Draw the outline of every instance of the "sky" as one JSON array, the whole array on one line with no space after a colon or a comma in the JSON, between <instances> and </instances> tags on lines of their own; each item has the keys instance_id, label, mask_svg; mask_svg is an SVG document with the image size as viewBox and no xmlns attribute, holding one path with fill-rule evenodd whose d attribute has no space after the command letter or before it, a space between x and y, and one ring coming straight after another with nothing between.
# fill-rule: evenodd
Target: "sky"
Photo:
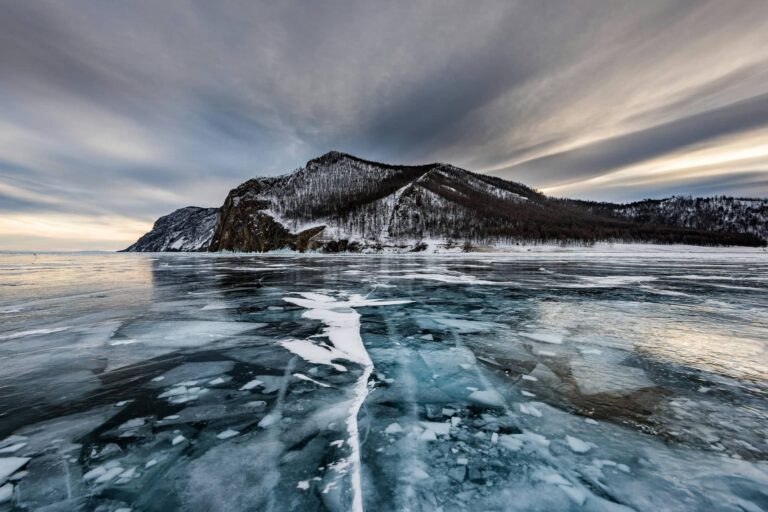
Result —
<instances>
[{"instance_id":1,"label":"sky","mask_svg":"<svg viewBox=\"0 0 768 512\"><path fill-rule=\"evenodd\" d=\"M250 177L283 174L328 151L339 150L367 159L395 163L443 162L521 182L552 195L623 202L675 194L768 196L768 2L756 0L667 0L339 1L39 0L0 0L0 250L122 249L148 230L157 217L187 205L220 206L229 190Z\"/></svg>"}]
</instances>

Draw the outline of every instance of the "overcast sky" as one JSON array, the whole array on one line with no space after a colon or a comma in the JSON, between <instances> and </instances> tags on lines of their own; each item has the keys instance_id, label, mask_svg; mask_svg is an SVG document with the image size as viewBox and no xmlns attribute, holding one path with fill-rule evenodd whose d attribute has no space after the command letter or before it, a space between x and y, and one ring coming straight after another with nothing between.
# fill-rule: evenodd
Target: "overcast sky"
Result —
<instances>
[{"instance_id":1,"label":"overcast sky","mask_svg":"<svg viewBox=\"0 0 768 512\"><path fill-rule=\"evenodd\" d=\"M756 0L594 0L334 2L131 0L78 1L0 0L0 249L121 249L149 228L156 217L186 205L220 206L228 190L250 177L285 173L332 149L391 163L444 162L526 183L553 195L622 201L675 194L768 196L768 2Z\"/></svg>"}]
</instances>

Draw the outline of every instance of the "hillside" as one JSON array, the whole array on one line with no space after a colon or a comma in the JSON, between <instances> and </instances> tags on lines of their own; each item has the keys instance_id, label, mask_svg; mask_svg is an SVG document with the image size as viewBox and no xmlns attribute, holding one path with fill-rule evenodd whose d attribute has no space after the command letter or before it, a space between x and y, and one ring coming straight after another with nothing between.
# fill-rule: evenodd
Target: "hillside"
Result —
<instances>
[{"instance_id":1,"label":"hillside","mask_svg":"<svg viewBox=\"0 0 768 512\"><path fill-rule=\"evenodd\" d=\"M670 198L658 200L647 200L624 204L578 201L578 206L599 215L615 217L643 223L678 226L679 227L703 230L707 229L720 232L751 234L768 241L768 199L733 198L724 196L701 198L675 196Z\"/></svg>"},{"instance_id":2,"label":"hillside","mask_svg":"<svg viewBox=\"0 0 768 512\"><path fill-rule=\"evenodd\" d=\"M338 152L330 152L309 162L295 172L281 176L252 179L231 190L220 209L182 209L158 220L153 230L126 250L135 251L209 250L214 251L264 251L285 248L300 250L378 250L386 246L405 250L422 248L421 240L449 240L469 246L521 241L589 244L599 241L759 246L764 244L765 222L755 227L753 217L735 218L731 215L710 224L703 221L687 224L655 213L652 207L640 208L627 205L551 199L521 184L475 173L443 163L413 166L391 165L369 161Z\"/></svg>"}]
</instances>

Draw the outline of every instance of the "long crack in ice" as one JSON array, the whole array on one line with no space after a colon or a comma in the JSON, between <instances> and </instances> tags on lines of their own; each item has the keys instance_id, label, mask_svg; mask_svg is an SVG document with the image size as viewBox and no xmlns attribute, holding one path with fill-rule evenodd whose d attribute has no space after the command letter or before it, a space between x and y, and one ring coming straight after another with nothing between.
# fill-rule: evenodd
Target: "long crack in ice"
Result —
<instances>
[{"instance_id":1,"label":"long crack in ice","mask_svg":"<svg viewBox=\"0 0 768 512\"><path fill-rule=\"evenodd\" d=\"M373 363L363 343L360 331L360 314L353 308L360 307L395 305L410 303L410 300L382 300L370 299L357 294L349 296L347 300L340 300L324 294L306 292L299 294L303 298L293 297L284 297L285 301L307 309L301 316L320 321L325 324L324 334L330 342L331 346L317 344L308 340L290 340L282 343L285 348L311 362L319 362L336 367L340 366L331 362L335 359L344 359L363 366L363 371L355 383L355 392L346 422L349 438L347 442L350 448L350 455L348 459L335 465L335 469L341 473L350 468L350 483L352 490L352 498L351 511L363 511L360 450L360 440L357 417L360 409L368 394L368 380L373 370ZM318 352L329 352L325 357L318 357Z\"/></svg>"}]
</instances>

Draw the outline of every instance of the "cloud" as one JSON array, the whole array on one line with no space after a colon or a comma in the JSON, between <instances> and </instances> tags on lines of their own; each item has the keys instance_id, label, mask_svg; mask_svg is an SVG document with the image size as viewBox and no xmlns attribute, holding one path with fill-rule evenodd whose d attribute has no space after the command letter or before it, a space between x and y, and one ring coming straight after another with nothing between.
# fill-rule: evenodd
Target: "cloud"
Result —
<instances>
[{"instance_id":1,"label":"cloud","mask_svg":"<svg viewBox=\"0 0 768 512\"><path fill-rule=\"evenodd\" d=\"M369 158L400 163L446 161L572 195L610 199L633 199L677 192L766 194L764 160L733 160L734 149L768 127L768 4L746 0L656 0L644 2L569 1L565 2L489 1L479 5L459 1L379 2L278 2L171 0L108 3L43 1L5 3L0 23L0 209L4 212L45 216L64 213L75 225L85 218L110 218L132 230L173 209L192 204L219 206L227 190L250 177L283 173L332 148ZM655 172L695 156L709 161L666 172Z\"/></svg>"}]
</instances>

